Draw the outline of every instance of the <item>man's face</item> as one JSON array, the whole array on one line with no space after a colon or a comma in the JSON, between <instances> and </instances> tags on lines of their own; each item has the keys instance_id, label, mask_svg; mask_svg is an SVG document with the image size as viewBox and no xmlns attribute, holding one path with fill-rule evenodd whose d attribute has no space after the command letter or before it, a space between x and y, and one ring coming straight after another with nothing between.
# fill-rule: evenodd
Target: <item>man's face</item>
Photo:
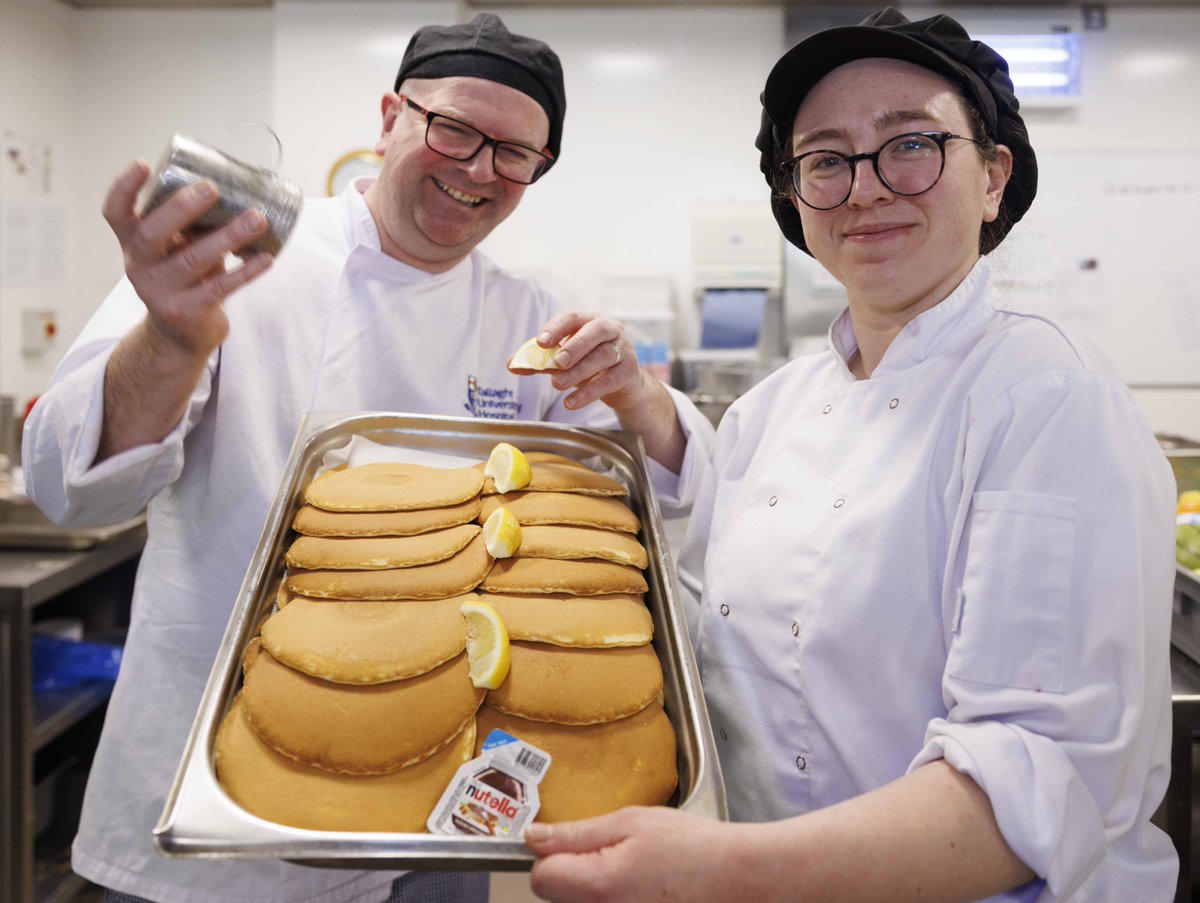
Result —
<instances>
[{"instance_id":1,"label":"man's face","mask_svg":"<svg viewBox=\"0 0 1200 903\"><path fill-rule=\"evenodd\" d=\"M858 162L850 198L837 208L820 212L796 201L809 250L851 293L878 310L914 314L945 297L977 259L980 225L996 217L1007 174L1008 149L999 147L1000 163L985 163L970 141L949 141L946 146L944 172L928 192L908 197L894 194L881 183L868 160ZM864 59L845 64L825 76L806 96L794 121L792 154L824 148L850 155L876 151L884 141L905 132L944 131L967 137L972 136L963 103L948 81L916 64L888 59Z\"/></svg>"},{"instance_id":2,"label":"man's face","mask_svg":"<svg viewBox=\"0 0 1200 903\"><path fill-rule=\"evenodd\" d=\"M443 272L459 262L517 207L526 187L497 176L493 168L493 147L484 146L470 161L452 160L430 149L425 142L426 118L390 93L382 99L383 131L375 149L384 159L379 178L364 195L380 230L382 250L390 255L428 272ZM549 120L543 108L528 95L500 83L470 76L439 79L413 79L400 87L420 106L472 125L490 137L542 150L549 137Z\"/></svg>"}]
</instances>

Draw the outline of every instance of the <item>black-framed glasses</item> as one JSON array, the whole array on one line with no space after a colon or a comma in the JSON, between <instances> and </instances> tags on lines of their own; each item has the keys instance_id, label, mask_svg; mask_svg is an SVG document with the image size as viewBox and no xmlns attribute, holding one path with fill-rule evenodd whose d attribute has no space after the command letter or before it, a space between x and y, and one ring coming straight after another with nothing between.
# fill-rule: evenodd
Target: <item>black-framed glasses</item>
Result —
<instances>
[{"instance_id":1,"label":"black-framed glasses","mask_svg":"<svg viewBox=\"0 0 1200 903\"><path fill-rule=\"evenodd\" d=\"M789 175L793 189L804 204L816 210L830 210L844 204L851 194L857 163L869 159L881 183L895 194L905 196L919 195L930 190L939 180L945 166L945 143L950 140L963 140L981 144L975 139L946 132L909 132L890 138L875 152L850 155L831 150L815 150L798 155L780 164L781 169Z\"/></svg>"},{"instance_id":2,"label":"black-framed glasses","mask_svg":"<svg viewBox=\"0 0 1200 903\"><path fill-rule=\"evenodd\" d=\"M398 97L427 120L425 142L429 148L449 158L462 161L471 159L485 146L493 147L492 164L496 175L519 184L530 185L543 175L555 161L551 155L516 143L494 139L473 126L448 116L428 110L403 94Z\"/></svg>"}]
</instances>

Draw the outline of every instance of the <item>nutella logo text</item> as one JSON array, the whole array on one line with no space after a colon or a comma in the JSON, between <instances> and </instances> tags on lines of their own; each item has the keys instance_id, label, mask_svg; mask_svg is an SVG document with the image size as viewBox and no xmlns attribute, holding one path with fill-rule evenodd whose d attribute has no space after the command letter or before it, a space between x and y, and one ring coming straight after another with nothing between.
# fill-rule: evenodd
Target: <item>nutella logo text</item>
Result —
<instances>
[{"instance_id":1,"label":"nutella logo text","mask_svg":"<svg viewBox=\"0 0 1200 903\"><path fill-rule=\"evenodd\" d=\"M467 795L486 807L509 819L514 819L519 811L517 805L507 796L476 784L471 784L467 789Z\"/></svg>"}]
</instances>

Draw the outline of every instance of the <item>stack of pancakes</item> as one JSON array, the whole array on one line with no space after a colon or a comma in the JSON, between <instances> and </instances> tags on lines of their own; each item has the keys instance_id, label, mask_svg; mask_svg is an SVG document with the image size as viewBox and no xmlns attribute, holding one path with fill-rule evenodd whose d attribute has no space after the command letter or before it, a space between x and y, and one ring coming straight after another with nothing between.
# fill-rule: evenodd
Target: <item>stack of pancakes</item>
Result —
<instances>
[{"instance_id":1,"label":"stack of pancakes","mask_svg":"<svg viewBox=\"0 0 1200 903\"><path fill-rule=\"evenodd\" d=\"M496 727L550 753L553 763L539 787L539 821L554 822L598 815L628 805L653 805L667 802L676 786L675 734L661 704L663 673L652 645L653 623L641 596L648 590L642 570L648 566L646 549L636 540L641 524L625 502L626 487L570 459L537 452L528 453L533 479L522 491L496 495L490 478L485 481L481 520L502 505L521 523L521 545L512 557L496 561L480 587L507 627L511 641L511 669L503 685L489 692L477 717L477 745Z\"/></svg>"},{"instance_id":2,"label":"stack of pancakes","mask_svg":"<svg viewBox=\"0 0 1200 903\"><path fill-rule=\"evenodd\" d=\"M481 468L443 469L406 464L375 464L332 471L313 480L292 526L299 535L287 551L288 572L277 593L277 608L244 653L244 686L218 732L215 756L219 780L233 800L256 816L282 824L319 830L418 832L459 766L474 756L490 731L498 727L550 753L554 762L542 782L540 821L557 821L594 815L627 805L666 803L676 784L674 732L661 706L662 672L650 643L652 622L644 603L646 552L636 538L640 523L624 502L625 487L569 459L531 452L533 480L523 491L499 496ZM498 690L476 689L468 677L465 622L458 608L482 587L512 637L510 674ZM522 523L522 547L512 558L493 562L482 539L480 523L503 503Z\"/></svg>"}]
</instances>

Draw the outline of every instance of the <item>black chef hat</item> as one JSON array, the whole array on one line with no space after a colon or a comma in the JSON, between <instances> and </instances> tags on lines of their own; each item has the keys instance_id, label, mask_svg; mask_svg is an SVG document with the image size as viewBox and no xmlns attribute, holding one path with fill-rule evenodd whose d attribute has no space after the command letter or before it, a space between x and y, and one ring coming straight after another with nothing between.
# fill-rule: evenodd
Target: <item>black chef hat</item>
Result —
<instances>
[{"instance_id":1,"label":"black chef hat","mask_svg":"<svg viewBox=\"0 0 1200 903\"><path fill-rule=\"evenodd\" d=\"M562 70L559 58L549 46L539 40L510 33L497 15L480 12L470 23L446 26L425 26L416 31L408 44L397 75L394 90L398 91L406 78L477 77L497 82L519 90L537 101L547 114L550 124L547 148L556 160L559 155L566 102Z\"/></svg>"},{"instance_id":2,"label":"black chef hat","mask_svg":"<svg viewBox=\"0 0 1200 903\"><path fill-rule=\"evenodd\" d=\"M865 19L859 25L826 29L804 40L787 52L773 67L761 96L763 111L756 147L761 151L760 168L773 190L772 210L787 240L808 253L800 216L787 194L778 190L778 164L789 157L792 125L803 98L824 76L841 65L858 59L882 57L908 61L936 72L960 87L982 114L989 138L1008 147L1013 155L1013 172L1004 192L998 221L981 235L981 254L990 252L1030 207L1037 189L1037 164L1004 58L985 43L973 40L959 23L947 15L939 15L913 22L891 6Z\"/></svg>"}]
</instances>

